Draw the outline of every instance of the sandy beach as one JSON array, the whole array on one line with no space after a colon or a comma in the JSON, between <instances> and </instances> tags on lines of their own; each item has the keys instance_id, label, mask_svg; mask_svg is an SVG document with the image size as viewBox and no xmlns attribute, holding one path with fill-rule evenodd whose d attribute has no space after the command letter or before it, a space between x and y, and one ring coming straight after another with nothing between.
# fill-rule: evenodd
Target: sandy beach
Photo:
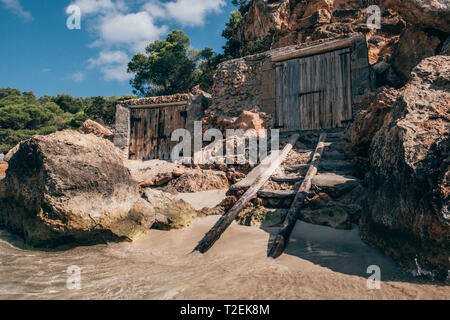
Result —
<instances>
[{"instance_id":1,"label":"sandy beach","mask_svg":"<svg viewBox=\"0 0 450 320\"><path fill-rule=\"evenodd\" d=\"M450 299L450 287L434 283L421 282L400 268L391 260L360 241L358 229L343 231L300 223L296 227L286 254L276 260L266 258L267 247L271 236L276 230L263 230L259 228L240 226L234 223L231 227L207 254L191 253L196 244L219 217L211 216L197 221L187 229L168 232L153 230L134 243L123 243L83 247L57 252L46 252L24 249L19 239L6 232L0 232L0 299L220 299ZM379 265L382 273L381 290L368 290L366 269L370 265ZM81 290L67 290L67 268L73 265L79 266L81 270Z\"/></svg>"}]
</instances>

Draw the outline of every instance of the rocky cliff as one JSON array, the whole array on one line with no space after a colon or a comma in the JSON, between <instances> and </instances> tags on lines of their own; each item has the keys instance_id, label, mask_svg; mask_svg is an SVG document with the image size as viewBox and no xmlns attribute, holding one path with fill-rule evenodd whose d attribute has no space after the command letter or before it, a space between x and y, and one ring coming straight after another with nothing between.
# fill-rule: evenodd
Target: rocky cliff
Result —
<instances>
[{"instance_id":1,"label":"rocky cliff","mask_svg":"<svg viewBox=\"0 0 450 320\"><path fill-rule=\"evenodd\" d=\"M450 56L435 56L423 60L413 71L407 85L398 91L384 88L372 98L372 102L356 118L350 133L352 144L350 149L360 157L367 157L368 162L366 179L367 199L360 225L363 237L371 244L376 246L395 258L406 267L415 268L417 263L422 269L432 270L445 276L450 268L450 216L449 212L450 196L450 157Z\"/></svg>"},{"instance_id":2,"label":"rocky cliff","mask_svg":"<svg viewBox=\"0 0 450 320\"><path fill-rule=\"evenodd\" d=\"M449 191L450 73L450 4L448 0L288 0L274 1L266 0L253 0L234 35L239 41L260 41L275 29L277 36L273 38L273 48L277 48L355 33L365 34L368 44L370 61L377 78L378 91L369 93L361 104L355 107L356 115L349 134L350 143L347 148L366 176L364 183L367 196L360 224L363 238L370 244L379 248L410 269L431 270L444 277L448 276L450 249ZM371 5L378 5L381 9L381 29L369 29L367 23L369 15L367 8Z\"/></svg>"},{"instance_id":3,"label":"rocky cliff","mask_svg":"<svg viewBox=\"0 0 450 320\"><path fill-rule=\"evenodd\" d=\"M424 58L438 54L443 47L449 33L450 8L447 0L254 0L235 31L234 38L242 42L253 41L260 41L270 34L272 29L276 31L272 42L272 48L278 48L298 44L302 44L323 39L332 38L353 33L363 34L367 36L370 64L389 63L381 72L383 79L383 85L387 81L391 86L400 87L405 84L412 69ZM381 10L381 29L370 29L367 23L371 14L367 9L372 5L378 5Z\"/></svg>"}]
</instances>

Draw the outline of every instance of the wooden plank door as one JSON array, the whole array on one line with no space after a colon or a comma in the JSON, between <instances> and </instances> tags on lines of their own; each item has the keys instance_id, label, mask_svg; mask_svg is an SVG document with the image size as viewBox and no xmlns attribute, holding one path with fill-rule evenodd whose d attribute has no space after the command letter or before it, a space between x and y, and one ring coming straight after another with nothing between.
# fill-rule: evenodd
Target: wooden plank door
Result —
<instances>
[{"instance_id":1,"label":"wooden plank door","mask_svg":"<svg viewBox=\"0 0 450 320\"><path fill-rule=\"evenodd\" d=\"M151 160L155 159L170 160L171 152L176 143L171 141L172 132L178 129L186 128L186 106L169 106L167 107L161 107L134 109L130 109L130 137L129 158L132 160Z\"/></svg>"},{"instance_id":2,"label":"wooden plank door","mask_svg":"<svg viewBox=\"0 0 450 320\"><path fill-rule=\"evenodd\" d=\"M280 63L276 70L276 124L285 131L311 130L342 127L345 121L352 120L350 50L349 48L318 55L294 59Z\"/></svg>"}]
</instances>

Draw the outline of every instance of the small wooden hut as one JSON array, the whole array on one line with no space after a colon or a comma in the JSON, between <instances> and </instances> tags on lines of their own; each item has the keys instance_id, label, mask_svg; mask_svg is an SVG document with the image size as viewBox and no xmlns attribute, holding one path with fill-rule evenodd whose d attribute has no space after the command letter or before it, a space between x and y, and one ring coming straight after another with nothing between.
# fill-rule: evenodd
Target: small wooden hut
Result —
<instances>
[{"instance_id":1,"label":"small wooden hut","mask_svg":"<svg viewBox=\"0 0 450 320\"><path fill-rule=\"evenodd\" d=\"M361 101L363 96L374 87L374 83L368 57L367 43L364 35L352 35L300 46L292 46L269 51L264 53L225 62L218 66L209 107L217 116L232 117L238 116L242 111L256 108L265 113L271 118L270 126L284 132L293 132L307 130L318 130L343 127L353 119L353 105ZM172 148L177 143L171 141L171 135L174 130L182 128L193 129L193 121L202 119L205 100L199 100L193 94L179 94L177 95L132 100L121 102L117 107L115 144L119 147L128 150L129 159L149 160L154 159L169 160Z\"/></svg>"}]
</instances>

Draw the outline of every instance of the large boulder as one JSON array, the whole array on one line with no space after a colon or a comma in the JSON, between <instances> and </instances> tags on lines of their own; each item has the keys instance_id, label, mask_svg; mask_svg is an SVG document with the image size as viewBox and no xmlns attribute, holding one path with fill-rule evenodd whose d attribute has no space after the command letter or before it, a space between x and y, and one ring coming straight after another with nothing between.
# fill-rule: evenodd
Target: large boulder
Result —
<instances>
[{"instance_id":1,"label":"large boulder","mask_svg":"<svg viewBox=\"0 0 450 320\"><path fill-rule=\"evenodd\" d=\"M191 204L173 195L159 190L155 190L147 188L145 191L145 196L154 209L156 214L156 220L153 228L164 230L180 229L188 226L200 216L200 211L196 210Z\"/></svg>"},{"instance_id":2,"label":"large boulder","mask_svg":"<svg viewBox=\"0 0 450 320\"><path fill-rule=\"evenodd\" d=\"M152 227L155 217L154 209L140 196L137 184L132 178L128 169L124 167L119 153L111 142L92 135L85 135L71 131L61 131L48 136L36 136L21 143L9 162L6 178L1 181L0 208L0 225L22 236L28 244L39 247L52 247L68 243L89 244L110 241L131 240Z\"/></svg>"},{"instance_id":3,"label":"large boulder","mask_svg":"<svg viewBox=\"0 0 450 320\"><path fill-rule=\"evenodd\" d=\"M450 268L450 217L449 204L450 186L449 182L450 168L450 56L434 56L424 60L413 70L411 78L407 85L398 92L397 100L393 100L391 111L385 115L383 125L373 137L369 153L370 163L370 174L366 180L368 188L368 196L361 221L361 231L364 239L394 257L406 267L428 269L445 276ZM378 127L377 118L373 124Z\"/></svg>"},{"instance_id":4,"label":"large boulder","mask_svg":"<svg viewBox=\"0 0 450 320\"><path fill-rule=\"evenodd\" d=\"M387 8L393 9L397 11L411 24L420 26L424 28L430 28L439 30L443 32L450 33L450 4L448 0L384 0L383 4Z\"/></svg>"},{"instance_id":5,"label":"large boulder","mask_svg":"<svg viewBox=\"0 0 450 320\"><path fill-rule=\"evenodd\" d=\"M441 43L441 39L432 33L427 32L416 27L410 27L402 34L393 54L390 62L393 68L398 75L403 83L406 83L413 68L425 58L438 54L438 48Z\"/></svg>"},{"instance_id":6,"label":"large boulder","mask_svg":"<svg viewBox=\"0 0 450 320\"><path fill-rule=\"evenodd\" d=\"M87 120L82 124L78 130L78 132L82 133L83 134L92 134L98 137L110 140L111 142L113 139L114 135L112 131L108 129L96 122L91 120Z\"/></svg>"},{"instance_id":7,"label":"large boulder","mask_svg":"<svg viewBox=\"0 0 450 320\"><path fill-rule=\"evenodd\" d=\"M363 100L362 104L364 107L356 116L352 126L349 132L349 145L344 147L346 151L350 151L360 157L368 157L371 143L373 138L383 124L387 114L391 112L392 108L396 101L398 93L397 90L388 88L382 88L376 93L368 94Z\"/></svg>"},{"instance_id":8,"label":"large boulder","mask_svg":"<svg viewBox=\"0 0 450 320\"><path fill-rule=\"evenodd\" d=\"M9 150L7 154L5 155L4 160L5 161L7 162L10 161L10 160L16 151L18 150L20 143L16 145L16 146Z\"/></svg>"}]
</instances>

